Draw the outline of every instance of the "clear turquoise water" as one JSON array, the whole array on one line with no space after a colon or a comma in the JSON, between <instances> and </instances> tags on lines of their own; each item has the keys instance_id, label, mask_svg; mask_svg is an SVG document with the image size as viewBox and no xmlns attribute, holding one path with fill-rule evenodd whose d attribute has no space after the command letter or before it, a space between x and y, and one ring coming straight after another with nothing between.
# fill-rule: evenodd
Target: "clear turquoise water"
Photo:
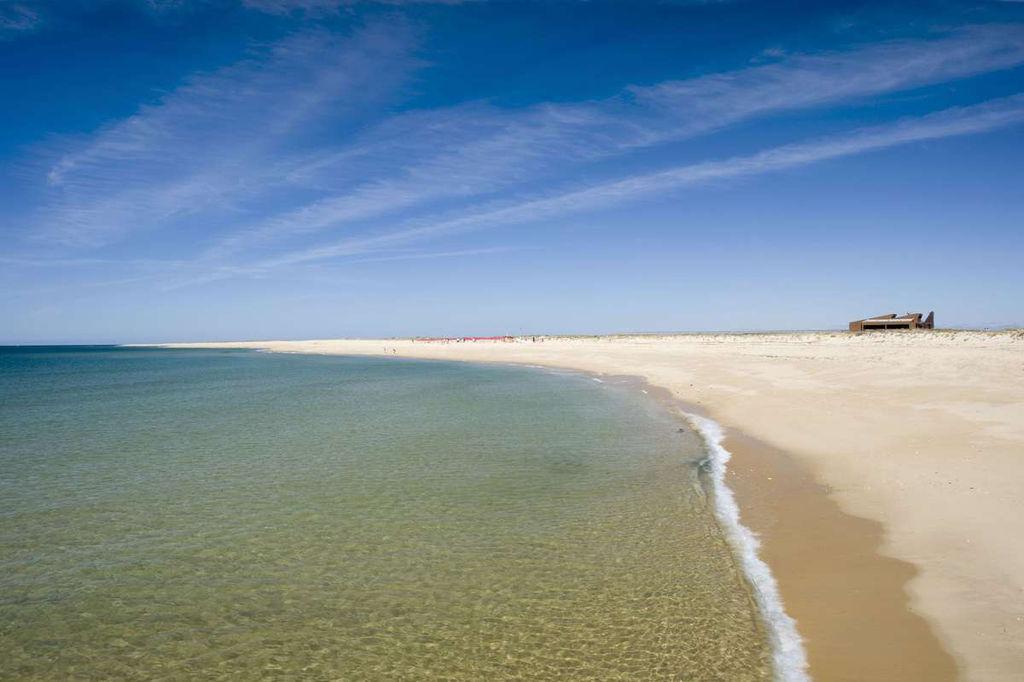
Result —
<instances>
[{"instance_id":1,"label":"clear turquoise water","mask_svg":"<svg viewBox=\"0 0 1024 682\"><path fill-rule=\"evenodd\" d=\"M0 678L7 679L639 679L762 679L770 677L770 654L757 612L715 520L700 477L701 443L656 404L626 387L532 369L384 359L279 355L241 351L51 348L0 350Z\"/></svg>"}]
</instances>

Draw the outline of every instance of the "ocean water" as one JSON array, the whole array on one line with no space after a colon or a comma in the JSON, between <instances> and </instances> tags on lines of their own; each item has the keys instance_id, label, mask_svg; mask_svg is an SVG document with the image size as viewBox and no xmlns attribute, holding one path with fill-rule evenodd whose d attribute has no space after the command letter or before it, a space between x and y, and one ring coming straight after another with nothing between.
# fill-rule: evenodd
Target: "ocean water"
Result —
<instances>
[{"instance_id":1,"label":"ocean water","mask_svg":"<svg viewBox=\"0 0 1024 682\"><path fill-rule=\"evenodd\" d=\"M700 438L634 388L579 375L524 368L418 361L218 351L64 347L0 350L0 679L632 679L743 680L772 678L770 640L746 579L717 522Z\"/></svg>"}]
</instances>

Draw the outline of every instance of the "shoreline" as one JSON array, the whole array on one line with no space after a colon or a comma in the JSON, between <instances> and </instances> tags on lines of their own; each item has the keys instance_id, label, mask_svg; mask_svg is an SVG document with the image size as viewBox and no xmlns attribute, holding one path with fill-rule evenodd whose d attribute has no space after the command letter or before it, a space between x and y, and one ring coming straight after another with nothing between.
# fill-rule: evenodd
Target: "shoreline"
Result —
<instances>
[{"instance_id":1,"label":"shoreline","mask_svg":"<svg viewBox=\"0 0 1024 682\"><path fill-rule=\"evenodd\" d=\"M757 527L760 519L743 517L763 539L765 555L807 642L813 674L826 658L814 653L832 648L833 659L856 647L839 633L826 617L831 602L861 611L862 629L878 635L912 629L920 633L905 660L917 654L935 665L926 673L900 675L900 679L943 679L958 672L967 679L1014 679L1024 664L1024 515L1004 513L1014 507L1024 465L1024 333L1018 332L896 332L862 335L839 333L645 335L608 337L534 337L511 342L492 341L429 343L406 340L346 340L189 344L168 344L173 347L248 348L287 352L396 356L534 365L613 375L634 375L711 415L727 429L729 447L737 447L737 467L730 476L745 514L760 491L784 488L778 482L747 489L741 475L772 459L767 452L781 453L809 477L790 471L785 480L804 480L798 488L819 493L802 499L822 498L860 529L861 545L873 550L854 557L818 549L817 556L837 554L836 566L868 580L855 600L818 592L786 577L777 547L799 548L799 530L815 527L816 519L780 515L766 528ZM893 648L904 638L876 636L876 640ZM849 537L825 537L838 548L850 545ZM785 510L790 501L776 500L761 509ZM752 456L743 437L764 445ZM821 625L806 631L816 613Z\"/></svg>"},{"instance_id":2,"label":"shoreline","mask_svg":"<svg viewBox=\"0 0 1024 682\"><path fill-rule=\"evenodd\" d=\"M911 609L905 585L917 572L910 564L884 556L880 551L883 533L881 525L843 512L805 466L788 455L718 422L703 409L680 400L667 390L650 384L641 377L633 377L648 394L699 433L712 459L717 448L724 452L723 479L714 483L739 502L735 521L720 521L727 535L733 526L750 535L751 545L736 547L737 540L729 538L741 561L747 552L770 573L765 577L773 594L768 609L758 598L758 608L768 631L782 640L772 644L778 679L922 680L943 682L957 679L957 664L939 641L928 622ZM751 568L743 569L754 592L760 588ZM874 593L874 599L864 600L864 593Z\"/></svg>"},{"instance_id":3,"label":"shoreline","mask_svg":"<svg viewBox=\"0 0 1024 682\"><path fill-rule=\"evenodd\" d=\"M703 411L676 398L667 390L649 383L644 377L632 375L612 375L579 370L570 370L604 383L624 384L659 404L675 419L698 435L703 445L706 456L701 465L707 478L708 493L713 500L713 516L732 552L763 626L772 655L774 679L783 682L805 682L812 679L805 642L793 617L788 613L774 572L761 555L762 538L743 521L743 504L737 503L735 491L728 481L733 453L723 444L728 438L726 429ZM552 369L544 366L512 365L540 370Z\"/></svg>"},{"instance_id":4,"label":"shoreline","mask_svg":"<svg viewBox=\"0 0 1024 682\"><path fill-rule=\"evenodd\" d=\"M777 578L787 611L805 636L809 670L813 679L952 681L958 678L958 665L939 640L930 624L913 609L905 586L919 572L912 564L881 554L884 532L882 524L845 513L806 467L786 454L730 429L723 442L732 454L727 481L741 502L745 523L760 538L760 553Z\"/></svg>"},{"instance_id":5,"label":"shoreline","mask_svg":"<svg viewBox=\"0 0 1024 682\"><path fill-rule=\"evenodd\" d=\"M714 488L715 515L742 567L743 572L753 592L761 617L764 621L773 655L775 679L787 682L804 682L811 679L805 641L798 630L797 623L787 610L774 572L760 554L761 542L758 537L744 521L735 493L728 483L728 465L733 455L723 444L725 433L721 426L710 418L691 412L682 412L683 417L700 436L708 455L707 462Z\"/></svg>"}]
</instances>

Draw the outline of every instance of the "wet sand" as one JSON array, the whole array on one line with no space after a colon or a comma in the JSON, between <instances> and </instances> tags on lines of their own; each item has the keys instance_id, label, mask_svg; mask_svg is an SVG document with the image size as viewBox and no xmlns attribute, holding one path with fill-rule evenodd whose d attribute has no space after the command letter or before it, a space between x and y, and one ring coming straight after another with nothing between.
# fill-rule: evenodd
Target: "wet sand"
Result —
<instances>
[{"instance_id":1,"label":"wet sand","mask_svg":"<svg viewBox=\"0 0 1024 682\"><path fill-rule=\"evenodd\" d=\"M912 564L881 554L885 531L881 523L847 514L829 495L829 489L817 481L809 468L790 455L732 429L725 429L723 445L731 454L725 481L739 502L742 523L756 534L760 542L759 555L772 569L787 613L796 620L807 656L809 675L816 680L946 682L958 678L956 662L943 646L928 621L913 611L905 586L919 572ZM704 409L678 400L671 392L631 376L636 386L677 414L694 414L714 418Z\"/></svg>"},{"instance_id":2,"label":"wet sand","mask_svg":"<svg viewBox=\"0 0 1024 682\"><path fill-rule=\"evenodd\" d=\"M733 454L726 479L739 500L743 523L760 537L762 558L772 567L788 614L795 618L805 643L811 677L817 680L887 680L940 682L956 679L958 673L952 656L945 650L928 622L911 609L905 585L919 572L912 564L880 554L885 532L880 523L844 513L820 483L792 457L733 431L728 433L724 446Z\"/></svg>"}]
</instances>

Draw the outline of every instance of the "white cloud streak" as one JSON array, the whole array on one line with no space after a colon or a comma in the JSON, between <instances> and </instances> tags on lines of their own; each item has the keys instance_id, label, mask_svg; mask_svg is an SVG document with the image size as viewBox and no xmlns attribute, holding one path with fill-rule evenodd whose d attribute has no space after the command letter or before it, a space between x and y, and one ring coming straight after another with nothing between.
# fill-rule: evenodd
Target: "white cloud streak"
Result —
<instances>
[{"instance_id":1,"label":"white cloud streak","mask_svg":"<svg viewBox=\"0 0 1024 682\"><path fill-rule=\"evenodd\" d=\"M34 30L41 24L42 20L38 12L26 4L18 2L11 2L7 3L0 3L0 40L4 39L5 35L9 36Z\"/></svg>"},{"instance_id":2,"label":"white cloud streak","mask_svg":"<svg viewBox=\"0 0 1024 682\"><path fill-rule=\"evenodd\" d=\"M524 250L522 248L510 247L486 247L488 248L465 249L434 252L412 253L365 258L361 258L353 262L385 262L419 260L427 260L498 254Z\"/></svg>"},{"instance_id":3,"label":"white cloud streak","mask_svg":"<svg viewBox=\"0 0 1024 682\"><path fill-rule=\"evenodd\" d=\"M97 133L90 140L60 144L46 174L50 189L49 203L39 218L41 236L68 245L94 246L112 242L135 230L155 227L212 210L214 218L243 197L262 198L280 186L273 160L299 137L329 117L334 126L374 104L400 83L410 67L408 32L398 27L369 26L346 40L318 31L295 35L278 43L262 55L209 74L199 76L130 117Z\"/></svg>"},{"instance_id":4,"label":"white cloud streak","mask_svg":"<svg viewBox=\"0 0 1024 682\"><path fill-rule=\"evenodd\" d=\"M844 52L792 56L780 62L722 74L715 74L684 81L672 81L650 87L630 89L639 101L661 110L679 120L680 132L699 132L761 114L804 108L914 88L1012 67L1024 63L1024 28L1014 25L988 25L963 28L938 39L893 41Z\"/></svg>"},{"instance_id":5,"label":"white cloud streak","mask_svg":"<svg viewBox=\"0 0 1024 682\"><path fill-rule=\"evenodd\" d=\"M591 159L618 146L616 138L627 127L622 120L588 107L536 107L525 113L507 114L482 104L438 111L418 112L393 119L367 135L363 142L327 158L317 157L288 171L300 185L303 177L318 184L318 177L343 165L358 168L364 164L372 167L382 158L412 159L412 163L379 169L380 176L339 194L333 194L250 225L220 240L206 255L217 257L283 239L337 227L341 224L367 220L439 200L472 197L536 179L552 166Z\"/></svg>"},{"instance_id":6,"label":"white cloud streak","mask_svg":"<svg viewBox=\"0 0 1024 682\"><path fill-rule=\"evenodd\" d=\"M314 31L289 38L233 66L196 77L130 117L83 140L60 143L51 149L47 173L50 195L32 230L35 237L79 247L100 247L141 231L159 228L201 230L214 238L200 245L200 257L178 269L190 281L241 276L294 264L378 251L447 234L587 210L708 181L756 174L911 141L913 135L949 136L966 124L994 127L999 115L1013 116L1007 99L993 109L950 110L930 119L744 156L631 177L552 195L539 190L593 174L594 161L618 157L633 158L645 148L714 131L754 118L797 109L852 102L1024 64L1024 27L996 25L970 27L923 40L905 40L820 55L800 55L727 73L628 89L608 100L504 109L482 102L395 115L353 136L350 123L384 102L416 66L409 29L394 24L369 26L345 38ZM363 232L325 245L307 245L314 234L357 228ZM311 150L325 130L349 142ZM509 204L508 196L534 197Z\"/></svg>"},{"instance_id":7,"label":"white cloud streak","mask_svg":"<svg viewBox=\"0 0 1024 682\"><path fill-rule=\"evenodd\" d=\"M750 155L686 165L662 171L606 182L549 196L526 200L500 207L468 212L457 217L431 222L419 222L394 231L374 236L348 239L331 244L284 254L235 271L242 273L358 254L382 248L392 248L427 239L498 226L534 222L605 208L657 194L663 195L699 184L763 174L916 142L989 131L1024 122L1024 93L973 106L953 108L926 116L814 141L782 146Z\"/></svg>"},{"instance_id":8,"label":"white cloud streak","mask_svg":"<svg viewBox=\"0 0 1024 682\"><path fill-rule=\"evenodd\" d=\"M904 90L1024 64L1024 30L1015 26L972 27L932 40L896 41L849 51L812 56L797 55L782 62L649 87L631 87L618 98L574 104L545 104L509 113L481 105L407 114L389 121L334 154L315 157L289 171L292 177L314 182L343 165L363 164L373 178L241 228L217 242L207 255L214 258L323 230L332 230L439 201L475 197L522 184L556 177L561 170L658 144L715 131L754 117ZM400 165L381 160L402 158Z\"/></svg>"},{"instance_id":9,"label":"white cloud streak","mask_svg":"<svg viewBox=\"0 0 1024 682\"><path fill-rule=\"evenodd\" d=\"M309 14L339 11L339 9L361 4L403 5L408 4L440 4L449 5L460 4L468 0L243 0L242 4L247 8L273 14L283 15L297 12Z\"/></svg>"}]
</instances>

